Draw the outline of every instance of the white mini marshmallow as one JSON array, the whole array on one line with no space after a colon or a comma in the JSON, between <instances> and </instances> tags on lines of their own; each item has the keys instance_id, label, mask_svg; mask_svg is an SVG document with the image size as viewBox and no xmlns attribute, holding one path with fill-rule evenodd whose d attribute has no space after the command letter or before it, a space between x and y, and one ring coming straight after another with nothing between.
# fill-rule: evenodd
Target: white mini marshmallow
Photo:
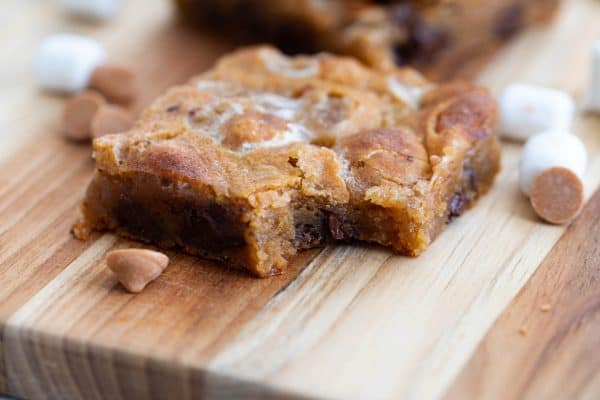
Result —
<instances>
[{"instance_id":1,"label":"white mini marshmallow","mask_svg":"<svg viewBox=\"0 0 600 400\"><path fill-rule=\"evenodd\" d=\"M66 92L75 92L86 88L94 70L105 62L107 56L102 46L92 39L81 36L66 34L57 34L45 39L37 51L34 68L35 78L39 86L45 89Z\"/></svg>"},{"instance_id":2,"label":"white mini marshmallow","mask_svg":"<svg viewBox=\"0 0 600 400\"><path fill-rule=\"evenodd\" d=\"M533 182L537 175L546 170L553 167L563 167L569 169L582 179L585 172L587 160L587 153L584 145L578 137L567 132L548 131L534 136L529 139L523 148L519 168L519 176L520 188L525 195L529 196L530 189Z\"/></svg>"},{"instance_id":3,"label":"white mini marshmallow","mask_svg":"<svg viewBox=\"0 0 600 400\"><path fill-rule=\"evenodd\" d=\"M389 90L392 94L395 97L414 109L418 109L424 90L422 87L414 86L407 85L401 82L394 76L390 76L387 81Z\"/></svg>"},{"instance_id":4,"label":"white mini marshmallow","mask_svg":"<svg viewBox=\"0 0 600 400\"><path fill-rule=\"evenodd\" d=\"M526 84L516 83L507 86L500 95L499 103L500 113L500 132L503 136L519 140L524 140L536 134L549 130L570 132L575 112L575 104L572 98L562 91Z\"/></svg>"},{"instance_id":5,"label":"white mini marshmallow","mask_svg":"<svg viewBox=\"0 0 600 400\"><path fill-rule=\"evenodd\" d=\"M588 89L587 100L585 106L587 110L595 112L600 112L600 40L594 46L592 52L592 67L591 78Z\"/></svg>"},{"instance_id":6,"label":"white mini marshmallow","mask_svg":"<svg viewBox=\"0 0 600 400\"><path fill-rule=\"evenodd\" d=\"M120 0L61 0L61 3L65 10L70 13L82 17L92 19L101 20L108 19L114 16L118 10L120 5Z\"/></svg>"}]
</instances>

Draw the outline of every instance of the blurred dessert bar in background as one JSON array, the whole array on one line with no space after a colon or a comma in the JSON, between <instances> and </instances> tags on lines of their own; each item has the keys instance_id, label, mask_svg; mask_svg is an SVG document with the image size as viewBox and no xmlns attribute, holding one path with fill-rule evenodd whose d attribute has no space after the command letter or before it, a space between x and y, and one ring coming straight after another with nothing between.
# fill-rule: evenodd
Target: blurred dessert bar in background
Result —
<instances>
[{"instance_id":1,"label":"blurred dessert bar in background","mask_svg":"<svg viewBox=\"0 0 600 400\"><path fill-rule=\"evenodd\" d=\"M388 70L394 66L411 66L418 69L431 79L440 80L459 77L470 79L503 44L524 28L550 21L559 4L559 0L392 0L384 1L358 0L176 0L182 17L197 24L229 33L236 32L245 40L273 42L288 53L328 51L354 56L371 67Z\"/></svg>"}]
</instances>

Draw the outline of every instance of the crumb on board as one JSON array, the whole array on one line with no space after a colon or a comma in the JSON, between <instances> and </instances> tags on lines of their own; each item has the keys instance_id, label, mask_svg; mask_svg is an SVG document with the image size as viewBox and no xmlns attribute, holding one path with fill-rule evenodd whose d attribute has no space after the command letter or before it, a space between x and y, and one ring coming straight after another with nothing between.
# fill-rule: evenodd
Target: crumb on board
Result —
<instances>
[{"instance_id":1,"label":"crumb on board","mask_svg":"<svg viewBox=\"0 0 600 400\"><path fill-rule=\"evenodd\" d=\"M518 329L518 333L522 336L526 336L527 334L527 329L525 327L521 327Z\"/></svg>"},{"instance_id":2,"label":"crumb on board","mask_svg":"<svg viewBox=\"0 0 600 400\"><path fill-rule=\"evenodd\" d=\"M546 303L540 306L540 310L543 312L547 312L551 311L552 307L550 304Z\"/></svg>"}]
</instances>

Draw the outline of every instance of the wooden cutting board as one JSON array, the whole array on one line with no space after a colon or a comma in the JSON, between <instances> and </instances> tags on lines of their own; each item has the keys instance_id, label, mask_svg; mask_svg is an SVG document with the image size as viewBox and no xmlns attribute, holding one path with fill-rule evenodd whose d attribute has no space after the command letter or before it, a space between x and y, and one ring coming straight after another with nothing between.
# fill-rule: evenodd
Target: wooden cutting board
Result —
<instances>
[{"instance_id":1,"label":"wooden cutting board","mask_svg":"<svg viewBox=\"0 0 600 400\"><path fill-rule=\"evenodd\" d=\"M128 0L118 18L106 25L84 24L62 14L54 2L12 0L4 3L0 21L0 47L3 51L0 97L0 392L31 399L123 399L258 398L307 397L380 399L475 398L600 398L600 192L591 199L579 219L568 228L547 225L538 221L516 186L520 145L504 143L503 169L492 191L475 208L451 224L427 252L417 259L401 257L374 246L334 246L301 254L285 275L263 280L191 257L169 252L173 262L163 275L138 296L126 293L107 270L103 257L108 250L133 244L109 234L97 234L85 243L72 239L68 231L77 215L77 207L93 168L88 145L74 145L61 139L56 122L65 99L36 91L31 78L32 57L41 37L61 30L94 36L108 48L114 59L131 64L139 72L141 93L138 109L169 86L209 67L218 56L233 47L219 38L192 33L174 23L168 2ZM588 73L591 43L600 36L600 2L593 0L567 0L553 27L524 34L495 59L480 79L495 90L514 80L555 86L573 94L580 103ZM580 116L574 130L586 143L590 156L585 188L590 198L600 183L600 118Z\"/></svg>"}]
</instances>

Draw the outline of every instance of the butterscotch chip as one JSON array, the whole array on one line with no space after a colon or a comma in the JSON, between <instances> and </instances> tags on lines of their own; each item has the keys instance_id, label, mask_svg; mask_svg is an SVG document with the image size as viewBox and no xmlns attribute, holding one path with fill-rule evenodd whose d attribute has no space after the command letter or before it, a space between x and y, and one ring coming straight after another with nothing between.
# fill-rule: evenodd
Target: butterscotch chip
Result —
<instances>
[{"instance_id":1,"label":"butterscotch chip","mask_svg":"<svg viewBox=\"0 0 600 400\"><path fill-rule=\"evenodd\" d=\"M112 251L108 253L106 259L108 267L113 271L123 286L129 291L133 293L137 293L143 290L146 285L157 278L167 266L169 262L169 258L164 254L159 252L143 249L123 249Z\"/></svg>"},{"instance_id":2,"label":"butterscotch chip","mask_svg":"<svg viewBox=\"0 0 600 400\"><path fill-rule=\"evenodd\" d=\"M134 118L131 112L121 107L113 105L106 104L101 106L94 116L91 123L91 135L95 138L108 134L124 132L133 126L134 122Z\"/></svg>"},{"instance_id":3,"label":"butterscotch chip","mask_svg":"<svg viewBox=\"0 0 600 400\"><path fill-rule=\"evenodd\" d=\"M66 136L70 139L79 141L89 139L91 135L91 126L92 120L100 108L105 102L103 96L96 92L92 91L85 91L71 97L65 104L62 116L62 130Z\"/></svg>"},{"instance_id":4,"label":"butterscotch chip","mask_svg":"<svg viewBox=\"0 0 600 400\"><path fill-rule=\"evenodd\" d=\"M128 68L123 66L111 64L105 64L95 69L91 77L90 86L105 95L110 101L123 104L127 104L135 98L135 74Z\"/></svg>"},{"instance_id":5,"label":"butterscotch chip","mask_svg":"<svg viewBox=\"0 0 600 400\"><path fill-rule=\"evenodd\" d=\"M584 189L581 180L575 173L568 169L563 167L553 167L539 174L534 180L531 188L530 197L531 203L538 216L548 222L555 224L561 224L570 220L578 213L582 206Z\"/></svg>"}]
</instances>

